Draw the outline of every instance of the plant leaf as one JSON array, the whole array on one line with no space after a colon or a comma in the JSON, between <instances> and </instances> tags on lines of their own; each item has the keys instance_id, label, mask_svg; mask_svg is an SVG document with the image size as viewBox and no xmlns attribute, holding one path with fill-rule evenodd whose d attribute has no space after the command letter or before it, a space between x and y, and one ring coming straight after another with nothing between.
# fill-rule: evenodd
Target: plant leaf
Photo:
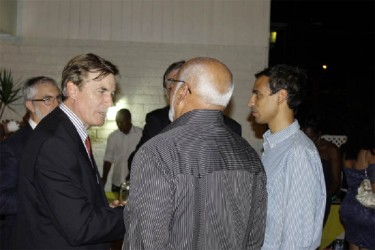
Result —
<instances>
[{"instance_id":1,"label":"plant leaf","mask_svg":"<svg viewBox=\"0 0 375 250\"><path fill-rule=\"evenodd\" d=\"M3 112L5 108L9 108L11 110L15 112L15 110L9 106L11 105L11 104L18 100L22 97L19 93L22 88L20 85L20 81L15 81L11 72L11 70L2 69L0 71L0 106L4 109L2 110ZM0 118L1 120L2 113L0 114Z\"/></svg>"}]
</instances>

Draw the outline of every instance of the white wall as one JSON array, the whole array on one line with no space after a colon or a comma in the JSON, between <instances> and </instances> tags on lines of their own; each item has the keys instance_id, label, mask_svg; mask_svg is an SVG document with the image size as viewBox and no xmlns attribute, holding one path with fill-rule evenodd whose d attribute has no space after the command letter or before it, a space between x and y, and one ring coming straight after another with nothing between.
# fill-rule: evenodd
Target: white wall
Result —
<instances>
[{"instance_id":1,"label":"white wall","mask_svg":"<svg viewBox=\"0 0 375 250\"><path fill-rule=\"evenodd\" d=\"M180 0L162 1L135 0L131 1L109 0L101 1L73 0L36 0L30 1L18 0L18 36L0 36L0 68L11 69L16 78L20 77L24 80L32 76L43 75L52 77L59 81L62 69L69 59L76 55L91 52L101 56L117 65L122 75L120 83L119 96L122 106L131 109L134 124L143 128L146 113L166 104L162 88L162 75L171 62L198 56L209 56L222 60L232 71L236 83L229 114L242 125L243 135L257 151L261 151L262 141L256 138L251 125L248 121L249 111L247 104L251 91L255 72L265 67L268 62L268 45L270 9L270 1L238 1L234 0L218 1L184 1ZM96 160L101 171L106 136L116 127L113 121L108 121L103 128L92 128L90 132L95 141L93 146ZM18 119L25 112L20 102L16 107L20 115L8 112L4 118Z\"/></svg>"},{"instance_id":2,"label":"white wall","mask_svg":"<svg viewBox=\"0 0 375 250\"><path fill-rule=\"evenodd\" d=\"M105 41L122 41L160 43L196 44L211 44L257 46L263 47L267 44L269 25L269 15L270 1L256 0L135 0L51 0L19 0L19 26L18 35L27 37L69 39L91 39Z\"/></svg>"}]
</instances>

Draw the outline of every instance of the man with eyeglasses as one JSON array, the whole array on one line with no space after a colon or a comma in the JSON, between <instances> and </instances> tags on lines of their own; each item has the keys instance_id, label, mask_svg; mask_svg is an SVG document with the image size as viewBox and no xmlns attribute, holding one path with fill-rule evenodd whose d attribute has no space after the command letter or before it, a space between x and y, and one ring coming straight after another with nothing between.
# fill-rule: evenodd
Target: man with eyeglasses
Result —
<instances>
[{"instance_id":1,"label":"man with eyeglasses","mask_svg":"<svg viewBox=\"0 0 375 250\"><path fill-rule=\"evenodd\" d=\"M221 62L215 59L203 57L188 60L173 78L169 78L170 100L169 118L174 121L159 134L152 138L141 147L135 156L130 179L131 185L124 216L126 231L123 249L224 249L228 250L247 249L260 249L264 236L267 194L266 189L266 175L258 155L246 140L225 125L223 113L232 95L234 86L230 70Z\"/></svg>"},{"instance_id":2,"label":"man with eyeglasses","mask_svg":"<svg viewBox=\"0 0 375 250\"><path fill-rule=\"evenodd\" d=\"M145 121L145 125L142 132L142 135L136 147L135 151L131 153L128 159L129 172L130 174L132 163L134 156L141 146L150 139L161 132L164 128L170 124L170 121L168 117L169 109L169 105L162 108L156 109L146 114ZM179 60L181 61L174 62L170 64L164 73L163 78L163 88L165 92L165 95L168 100L169 96L169 91L167 88L167 79L174 77L185 62L184 60ZM131 176L129 175L128 179Z\"/></svg>"},{"instance_id":3,"label":"man with eyeglasses","mask_svg":"<svg viewBox=\"0 0 375 250\"><path fill-rule=\"evenodd\" d=\"M64 101L41 121L29 139L24 151L20 166L18 189L19 212L17 216L15 249L109 249L112 242L122 238L125 231L123 220L123 204L118 201L109 204L104 191L92 151L88 130L92 126L100 126L104 124L109 107L113 106L113 98L119 77L118 67L106 60L92 53L75 56L65 66L62 73L61 87Z\"/></svg>"},{"instance_id":4,"label":"man with eyeglasses","mask_svg":"<svg viewBox=\"0 0 375 250\"><path fill-rule=\"evenodd\" d=\"M307 77L304 71L296 67L285 65L276 65L265 69L255 74L256 79L248 105L251 109L251 113L257 123L262 124L267 124L269 128L264 134L262 162L267 174L267 184L268 198L265 240L261 250L283 250L298 249L313 250L319 247L322 233L326 196L325 182L320 157L315 145L302 131L295 115L303 99Z\"/></svg>"},{"instance_id":5,"label":"man with eyeglasses","mask_svg":"<svg viewBox=\"0 0 375 250\"><path fill-rule=\"evenodd\" d=\"M25 123L22 128L13 135L4 141L0 143L0 202L1 224L0 230L1 234L0 241L1 249L9 249L12 236L12 231L16 222L17 204L17 198L16 191L19 165L24 146L28 140L33 130L44 117L57 107L61 100L60 91L54 79L43 76L39 76L28 79L23 86L23 96L24 102L29 118Z\"/></svg>"},{"instance_id":6,"label":"man with eyeglasses","mask_svg":"<svg viewBox=\"0 0 375 250\"><path fill-rule=\"evenodd\" d=\"M128 165L130 170L133 158L135 154L143 144L153 137L158 134L166 127L171 123L171 121L168 114L169 114L170 107L168 104L167 106L159 109L154 110L146 114L145 125L143 129L142 136L139 142L136 147L135 151L129 156ZM163 78L163 88L166 96L168 100L171 87L171 83L174 83L169 80L173 79L185 62L184 60L180 60L169 65L164 73ZM242 128L240 124L236 121L228 116L224 115L224 121L227 126L237 134L242 135Z\"/></svg>"}]
</instances>

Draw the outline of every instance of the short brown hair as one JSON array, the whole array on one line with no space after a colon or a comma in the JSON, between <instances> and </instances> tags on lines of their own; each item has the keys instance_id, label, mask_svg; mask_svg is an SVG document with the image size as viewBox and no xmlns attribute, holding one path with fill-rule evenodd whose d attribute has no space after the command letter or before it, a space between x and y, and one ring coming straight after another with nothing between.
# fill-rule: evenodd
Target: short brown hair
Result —
<instances>
[{"instance_id":1,"label":"short brown hair","mask_svg":"<svg viewBox=\"0 0 375 250\"><path fill-rule=\"evenodd\" d=\"M64 68L62 75L61 90L62 88L63 99L66 99L66 87L68 82L71 81L81 89L83 85L83 81L85 77L87 77L88 73L94 73L99 72L100 74L93 80L101 79L109 74L113 74L115 76L119 75L119 71L117 66L106 60L92 53L87 54L79 55L70 60Z\"/></svg>"}]
</instances>

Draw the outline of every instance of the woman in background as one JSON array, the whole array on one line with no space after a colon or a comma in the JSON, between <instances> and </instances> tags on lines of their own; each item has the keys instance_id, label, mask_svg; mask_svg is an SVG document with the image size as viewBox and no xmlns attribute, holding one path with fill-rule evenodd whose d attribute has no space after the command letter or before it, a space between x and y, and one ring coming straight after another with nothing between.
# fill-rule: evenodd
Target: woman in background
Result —
<instances>
[{"instance_id":1,"label":"woman in background","mask_svg":"<svg viewBox=\"0 0 375 250\"><path fill-rule=\"evenodd\" d=\"M339 190L341 177L341 155L338 147L334 144L328 141L321 138L321 132L320 119L316 116L311 115L311 116L304 119L302 123L302 128L305 133L314 143L319 153L321 159L325 181L327 197L326 198L326 205L323 223L323 227L325 225L330 211L332 198L336 193Z\"/></svg>"},{"instance_id":2,"label":"woman in background","mask_svg":"<svg viewBox=\"0 0 375 250\"><path fill-rule=\"evenodd\" d=\"M343 170L345 173L348 186L347 194L341 204L340 211L340 217L345 229L345 235L346 239L349 243L349 249L354 250L375 249L375 209L365 207L356 200L357 191L359 186L365 177L367 171L367 175L371 182L372 190L375 194L375 145L374 128L373 123L368 129L364 129L363 124L354 129L354 132L349 133L347 143L342 146L343 158Z\"/></svg>"}]
</instances>

